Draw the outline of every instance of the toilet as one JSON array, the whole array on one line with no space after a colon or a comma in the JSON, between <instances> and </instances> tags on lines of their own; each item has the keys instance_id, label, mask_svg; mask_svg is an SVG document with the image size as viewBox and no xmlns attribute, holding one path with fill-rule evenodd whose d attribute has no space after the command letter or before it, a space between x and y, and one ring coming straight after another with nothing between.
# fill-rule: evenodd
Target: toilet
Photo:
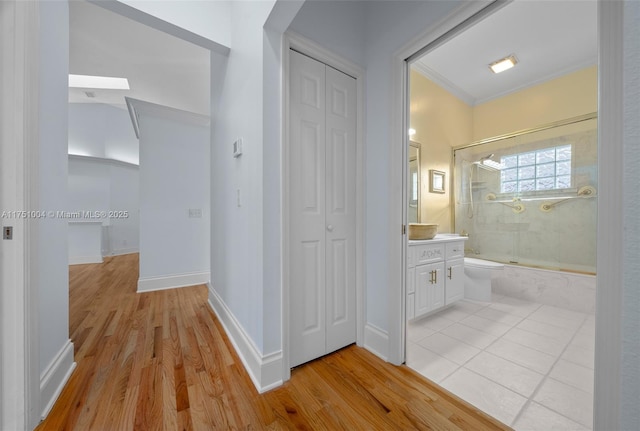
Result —
<instances>
[{"instance_id":1,"label":"toilet","mask_svg":"<svg viewBox=\"0 0 640 431\"><path fill-rule=\"evenodd\" d=\"M474 258L464 257L464 268L465 276L464 295L465 299L469 299L477 301L487 302L491 302L491 282L492 270L504 270L504 264L491 261Z\"/></svg>"}]
</instances>

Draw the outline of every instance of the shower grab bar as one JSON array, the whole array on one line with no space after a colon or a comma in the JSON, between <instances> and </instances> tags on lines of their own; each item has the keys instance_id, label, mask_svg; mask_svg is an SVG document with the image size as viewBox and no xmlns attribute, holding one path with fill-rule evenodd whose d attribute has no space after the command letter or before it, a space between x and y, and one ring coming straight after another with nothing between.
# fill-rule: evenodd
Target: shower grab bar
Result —
<instances>
[{"instance_id":1,"label":"shower grab bar","mask_svg":"<svg viewBox=\"0 0 640 431\"><path fill-rule=\"evenodd\" d=\"M526 198L522 198L515 201L513 199L505 200L500 200L486 199L490 203L513 204L515 202L545 201L560 199L562 203L567 200L576 199L588 199L598 197L593 195L591 196L560 196L546 197ZM458 202L458 204L468 204L465 202ZM560 202L556 202L555 204Z\"/></svg>"},{"instance_id":2,"label":"shower grab bar","mask_svg":"<svg viewBox=\"0 0 640 431\"><path fill-rule=\"evenodd\" d=\"M550 203L551 202L545 202L540 205L540 209L543 211L549 211L559 204L566 202L572 199L588 199L597 197L596 190L593 186L582 186L577 192L575 196L568 195L566 196L550 196L526 198L515 198L508 200L496 200L496 195L490 192L486 197L486 201L494 203L499 203L509 207L518 212L522 212L525 208L519 202L541 201L546 201L559 199L558 201Z\"/></svg>"}]
</instances>

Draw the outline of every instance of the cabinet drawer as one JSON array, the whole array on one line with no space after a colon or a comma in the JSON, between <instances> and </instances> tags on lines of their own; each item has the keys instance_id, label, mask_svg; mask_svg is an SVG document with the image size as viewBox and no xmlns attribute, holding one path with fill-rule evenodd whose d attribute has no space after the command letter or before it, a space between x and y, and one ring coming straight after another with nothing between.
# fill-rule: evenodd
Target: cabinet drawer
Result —
<instances>
[{"instance_id":1,"label":"cabinet drawer","mask_svg":"<svg viewBox=\"0 0 640 431\"><path fill-rule=\"evenodd\" d=\"M436 262L444 260L445 253L444 252L444 246L441 242L440 244L427 245L423 245L415 246L415 265L421 265L427 263Z\"/></svg>"},{"instance_id":2,"label":"cabinet drawer","mask_svg":"<svg viewBox=\"0 0 640 431\"><path fill-rule=\"evenodd\" d=\"M463 258L464 256L464 240L459 242L452 242L446 244L446 259Z\"/></svg>"}]
</instances>

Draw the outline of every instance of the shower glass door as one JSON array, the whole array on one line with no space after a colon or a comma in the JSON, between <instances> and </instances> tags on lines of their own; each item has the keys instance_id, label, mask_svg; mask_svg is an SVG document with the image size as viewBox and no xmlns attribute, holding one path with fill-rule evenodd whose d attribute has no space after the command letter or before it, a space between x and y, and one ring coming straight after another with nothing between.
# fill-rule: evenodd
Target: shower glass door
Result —
<instances>
[{"instance_id":1,"label":"shower glass door","mask_svg":"<svg viewBox=\"0 0 640 431\"><path fill-rule=\"evenodd\" d=\"M470 236L466 246L466 255L494 261L558 270L586 273L596 273L597 141L596 118L578 120L559 126L549 126L535 131L487 140L454 150L455 176L455 232Z\"/></svg>"}]
</instances>

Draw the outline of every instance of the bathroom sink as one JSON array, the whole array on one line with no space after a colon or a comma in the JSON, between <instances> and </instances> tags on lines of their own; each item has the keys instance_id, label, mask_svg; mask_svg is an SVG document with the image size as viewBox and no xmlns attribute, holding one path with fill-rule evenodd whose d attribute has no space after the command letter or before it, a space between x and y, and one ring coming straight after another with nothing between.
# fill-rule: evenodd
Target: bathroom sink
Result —
<instances>
[{"instance_id":1,"label":"bathroom sink","mask_svg":"<svg viewBox=\"0 0 640 431\"><path fill-rule=\"evenodd\" d=\"M436 236L437 232L438 224L428 223L409 223L409 240L425 240L432 239Z\"/></svg>"}]
</instances>

